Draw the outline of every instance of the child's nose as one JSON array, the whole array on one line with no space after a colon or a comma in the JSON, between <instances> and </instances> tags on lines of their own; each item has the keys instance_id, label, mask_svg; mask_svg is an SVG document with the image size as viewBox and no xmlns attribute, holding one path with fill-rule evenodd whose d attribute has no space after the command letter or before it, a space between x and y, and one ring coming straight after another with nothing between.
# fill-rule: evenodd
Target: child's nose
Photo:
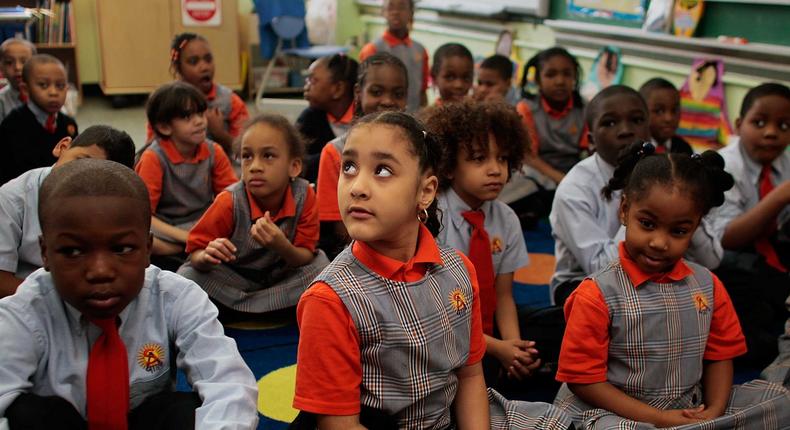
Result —
<instances>
[{"instance_id":1,"label":"child's nose","mask_svg":"<svg viewBox=\"0 0 790 430\"><path fill-rule=\"evenodd\" d=\"M85 279L91 283L103 283L113 281L115 272L111 260L112 257L105 253L100 252L93 255L85 275Z\"/></svg>"},{"instance_id":2,"label":"child's nose","mask_svg":"<svg viewBox=\"0 0 790 430\"><path fill-rule=\"evenodd\" d=\"M351 180L351 184L349 190L352 198L359 199L363 199L369 197L369 188L368 179L366 175L360 173Z\"/></svg>"},{"instance_id":3,"label":"child's nose","mask_svg":"<svg viewBox=\"0 0 790 430\"><path fill-rule=\"evenodd\" d=\"M668 242L663 234L657 233L652 235L649 244L650 247L654 249L663 251L667 249Z\"/></svg>"}]
</instances>

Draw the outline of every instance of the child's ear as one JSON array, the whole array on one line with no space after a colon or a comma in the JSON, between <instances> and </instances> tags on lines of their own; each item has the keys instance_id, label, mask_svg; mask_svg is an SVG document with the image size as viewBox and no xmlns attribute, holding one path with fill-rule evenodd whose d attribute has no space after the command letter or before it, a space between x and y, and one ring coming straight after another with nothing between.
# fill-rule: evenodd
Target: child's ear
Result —
<instances>
[{"instance_id":1,"label":"child's ear","mask_svg":"<svg viewBox=\"0 0 790 430\"><path fill-rule=\"evenodd\" d=\"M160 134L168 137L170 136L172 132L172 128L169 124L165 123L158 123L154 125L153 124L154 129Z\"/></svg>"},{"instance_id":2,"label":"child's ear","mask_svg":"<svg viewBox=\"0 0 790 430\"><path fill-rule=\"evenodd\" d=\"M627 215L628 209L628 205L627 198L625 194L623 194L620 203L618 213L620 222L624 227L626 224Z\"/></svg>"},{"instance_id":3,"label":"child's ear","mask_svg":"<svg viewBox=\"0 0 790 430\"><path fill-rule=\"evenodd\" d=\"M45 242L42 233L42 235L39 235L38 239L43 265L42 267L47 271L49 271L48 261Z\"/></svg>"},{"instance_id":4,"label":"child's ear","mask_svg":"<svg viewBox=\"0 0 790 430\"><path fill-rule=\"evenodd\" d=\"M434 175L430 175L425 178L422 181L418 195L418 206L420 210L428 208L435 198L438 190L438 178Z\"/></svg>"},{"instance_id":5,"label":"child's ear","mask_svg":"<svg viewBox=\"0 0 790 430\"><path fill-rule=\"evenodd\" d=\"M291 163L289 167L289 176L291 179L298 177L302 170L302 159L298 158L291 159Z\"/></svg>"},{"instance_id":6,"label":"child's ear","mask_svg":"<svg viewBox=\"0 0 790 430\"><path fill-rule=\"evenodd\" d=\"M361 99L360 100L361 95L361 91L362 91L361 87L358 83L354 85L354 97L355 103L359 103Z\"/></svg>"},{"instance_id":7,"label":"child's ear","mask_svg":"<svg viewBox=\"0 0 790 430\"><path fill-rule=\"evenodd\" d=\"M343 81L339 81L334 83L332 87L331 96L332 100L338 100L342 98L346 91L347 82Z\"/></svg>"},{"instance_id":8,"label":"child's ear","mask_svg":"<svg viewBox=\"0 0 790 430\"><path fill-rule=\"evenodd\" d=\"M735 134L739 136L740 134L740 128L742 124L742 119L741 117L737 117L735 121Z\"/></svg>"},{"instance_id":9,"label":"child's ear","mask_svg":"<svg viewBox=\"0 0 790 430\"><path fill-rule=\"evenodd\" d=\"M60 140L53 149L52 151L53 157L60 158L64 151L70 148L72 142L72 138L67 136Z\"/></svg>"}]
</instances>

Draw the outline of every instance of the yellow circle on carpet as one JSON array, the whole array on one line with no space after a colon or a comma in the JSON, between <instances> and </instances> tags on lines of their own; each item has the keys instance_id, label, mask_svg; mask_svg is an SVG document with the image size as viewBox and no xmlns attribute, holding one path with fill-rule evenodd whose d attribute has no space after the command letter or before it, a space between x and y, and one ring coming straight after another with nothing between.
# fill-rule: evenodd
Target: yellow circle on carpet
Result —
<instances>
[{"instance_id":1,"label":"yellow circle on carpet","mask_svg":"<svg viewBox=\"0 0 790 430\"><path fill-rule=\"evenodd\" d=\"M296 364L285 367L273 371L265 375L258 380L258 388L259 392L258 401L258 411L263 415L271 419L287 423L292 422L298 414L298 410L292 408L292 404L295 392L295 388Z\"/></svg>"},{"instance_id":2,"label":"yellow circle on carpet","mask_svg":"<svg viewBox=\"0 0 790 430\"><path fill-rule=\"evenodd\" d=\"M556 260L554 255L541 253L529 253L530 264L516 271L514 275L514 281L525 284L542 285L549 284L552 276L554 272Z\"/></svg>"},{"instance_id":3,"label":"yellow circle on carpet","mask_svg":"<svg viewBox=\"0 0 790 430\"><path fill-rule=\"evenodd\" d=\"M283 327L289 325L291 321L239 321L231 323L224 325L227 327L242 330L262 330L273 329Z\"/></svg>"}]
</instances>

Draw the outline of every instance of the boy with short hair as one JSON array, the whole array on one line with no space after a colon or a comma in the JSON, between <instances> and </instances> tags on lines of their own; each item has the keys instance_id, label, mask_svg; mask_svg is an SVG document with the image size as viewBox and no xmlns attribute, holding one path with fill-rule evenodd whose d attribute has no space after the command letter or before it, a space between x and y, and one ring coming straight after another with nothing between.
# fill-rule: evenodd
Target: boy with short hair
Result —
<instances>
[{"instance_id":1,"label":"boy with short hair","mask_svg":"<svg viewBox=\"0 0 790 430\"><path fill-rule=\"evenodd\" d=\"M104 160L86 159L73 161L52 172L42 184L39 211L42 230L41 244L44 267L30 275L15 294L0 301L0 412L13 428L86 428L117 429L162 429L199 428L254 429L257 423L257 389L254 377L239 355L235 342L224 335L214 306L199 286L181 277L148 264L153 239L150 233L150 208L147 190L141 179L125 166ZM173 392L177 367L183 370L197 393Z\"/></svg>"},{"instance_id":2,"label":"boy with short hair","mask_svg":"<svg viewBox=\"0 0 790 430\"><path fill-rule=\"evenodd\" d=\"M25 39L15 38L11 38L4 41L0 46L0 70L2 74L7 80L8 84L0 90L0 122L14 109L24 104L28 98L26 93L20 91L20 84L22 80L22 73L23 67L26 61L36 54L36 50L35 45Z\"/></svg>"},{"instance_id":3,"label":"boy with short hair","mask_svg":"<svg viewBox=\"0 0 790 430\"><path fill-rule=\"evenodd\" d=\"M662 153L667 152L692 154L693 150L687 141L676 134L680 121L681 112L680 101L680 93L672 83L662 78L652 78L640 87L639 91L647 104L649 115L649 126L652 142L656 147L656 153Z\"/></svg>"},{"instance_id":4,"label":"boy with short hair","mask_svg":"<svg viewBox=\"0 0 790 430\"><path fill-rule=\"evenodd\" d=\"M520 97L508 97L512 89L513 64L509 58L499 54L495 54L483 60L478 67L477 84L474 86L473 95L476 101L501 101L506 102L514 106L518 103Z\"/></svg>"},{"instance_id":5,"label":"boy with short hair","mask_svg":"<svg viewBox=\"0 0 790 430\"><path fill-rule=\"evenodd\" d=\"M78 130L74 119L60 112L65 102L68 87L66 70L60 60L48 54L37 54L25 63L22 72L21 90L29 95L27 103L10 112L0 125L0 144L3 148L3 157L0 157L0 185L31 169L52 165L56 160L51 151L63 137L76 137Z\"/></svg>"},{"instance_id":6,"label":"boy with short hair","mask_svg":"<svg viewBox=\"0 0 790 430\"><path fill-rule=\"evenodd\" d=\"M0 297L13 294L18 286L27 275L43 265L38 241L41 231L37 214L40 186L52 170L78 158L95 158L106 159L120 163L130 168L133 166L134 152L134 143L128 134L108 126L98 125L90 127L73 140L69 137L63 138L55 147L53 154L57 159L54 165L30 170L0 187L0 219L4 220L0 225Z\"/></svg>"},{"instance_id":7,"label":"boy with short hair","mask_svg":"<svg viewBox=\"0 0 790 430\"><path fill-rule=\"evenodd\" d=\"M427 93L429 74L429 60L428 53L424 46L410 37L409 32L413 20L415 5L414 0L385 0L382 4L382 13L387 23L387 27L382 36L364 46L361 50L359 56L360 63L377 52L387 52L399 58L406 66L408 74L407 112L415 112L422 107L427 105Z\"/></svg>"}]
</instances>

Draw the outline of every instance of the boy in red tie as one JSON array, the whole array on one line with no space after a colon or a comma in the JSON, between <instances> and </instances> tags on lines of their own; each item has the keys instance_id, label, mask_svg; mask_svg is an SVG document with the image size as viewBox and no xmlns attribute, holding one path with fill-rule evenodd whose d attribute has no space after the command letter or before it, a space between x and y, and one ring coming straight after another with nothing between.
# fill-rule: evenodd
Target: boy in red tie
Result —
<instances>
[{"instance_id":1,"label":"boy in red tie","mask_svg":"<svg viewBox=\"0 0 790 430\"><path fill-rule=\"evenodd\" d=\"M254 429L257 423L257 390L253 375L242 360L233 340L225 336L217 317L217 309L199 286L181 277L148 264L151 246L149 198L144 184L129 167L106 160L81 158L56 169L44 180L40 193L39 215L42 231L41 244L44 267L31 274L19 287L16 294L0 301L0 413L12 428L43 429L130 429L176 429L213 428ZM181 369L196 392L174 392L176 370Z\"/></svg>"},{"instance_id":2,"label":"boy in red tie","mask_svg":"<svg viewBox=\"0 0 790 430\"><path fill-rule=\"evenodd\" d=\"M64 66L57 58L46 54L33 55L25 64L22 71L21 91L29 96L27 102L11 111L0 124L0 143L3 149L3 157L0 157L0 185L31 169L53 165L57 159L51 153L59 141L65 137L75 138L78 132L75 120L60 111L65 102L68 87L67 76Z\"/></svg>"},{"instance_id":3,"label":"boy in red tie","mask_svg":"<svg viewBox=\"0 0 790 430\"><path fill-rule=\"evenodd\" d=\"M0 46L0 70L2 74L7 80L8 84L0 90L0 122L14 109L26 103L28 98L26 93L20 91L20 85L22 81L22 72L24 64L36 53L35 45L25 39L17 38L11 38L4 41Z\"/></svg>"}]
</instances>

